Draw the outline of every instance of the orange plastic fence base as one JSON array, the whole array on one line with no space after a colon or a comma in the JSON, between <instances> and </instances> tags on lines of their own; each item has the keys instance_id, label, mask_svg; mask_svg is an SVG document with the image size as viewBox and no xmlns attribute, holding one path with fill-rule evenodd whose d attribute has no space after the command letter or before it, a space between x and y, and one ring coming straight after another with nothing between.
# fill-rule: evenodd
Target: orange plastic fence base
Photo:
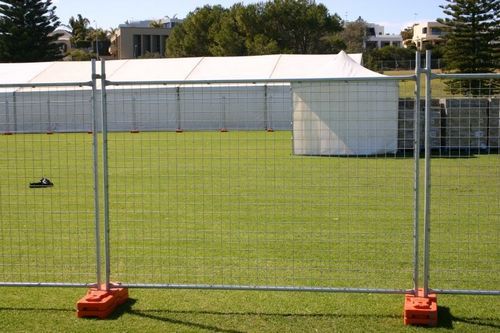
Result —
<instances>
[{"instance_id":1,"label":"orange plastic fence base","mask_svg":"<svg viewBox=\"0 0 500 333\"><path fill-rule=\"evenodd\" d=\"M423 297L423 289L419 289L417 295L409 294L405 295L404 316L404 325L414 325L437 326L437 308L437 298L436 294L428 294L428 297Z\"/></svg>"},{"instance_id":2,"label":"orange plastic fence base","mask_svg":"<svg viewBox=\"0 0 500 333\"><path fill-rule=\"evenodd\" d=\"M88 290L86 295L77 302L77 317L81 318L86 317L92 317L102 319L106 318L120 305L126 302L128 298L128 289L113 286L107 291L105 290L105 286L103 286L101 291L96 288L91 288Z\"/></svg>"}]
</instances>

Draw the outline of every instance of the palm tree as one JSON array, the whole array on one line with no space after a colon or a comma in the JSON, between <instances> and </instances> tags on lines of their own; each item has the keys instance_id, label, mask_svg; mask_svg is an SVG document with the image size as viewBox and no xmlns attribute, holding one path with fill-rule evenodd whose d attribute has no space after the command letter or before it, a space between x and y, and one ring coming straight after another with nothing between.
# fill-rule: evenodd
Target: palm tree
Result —
<instances>
[{"instance_id":1,"label":"palm tree","mask_svg":"<svg viewBox=\"0 0 500 333\"><path fill-rule=\"evenodd\" d=\"M90 45L89 36L89 26L90 22L89 19L85 18L79 13L76 18L72 16L69 20L69 26L71 27L72 31L71 43L78 48L83 47L87 47Z\"/></svg>"},{"instance_id":2,"label":"palm tree","mask_svg":"<svg viewBox=\"0 0 500 333\"><path fill-rule=\"evenodd\" d=\"M163 28L164 26L164 22L160 19L158 20L154 20L150 22L149 26L152 28Z\"/></svg>"}]
</instances>

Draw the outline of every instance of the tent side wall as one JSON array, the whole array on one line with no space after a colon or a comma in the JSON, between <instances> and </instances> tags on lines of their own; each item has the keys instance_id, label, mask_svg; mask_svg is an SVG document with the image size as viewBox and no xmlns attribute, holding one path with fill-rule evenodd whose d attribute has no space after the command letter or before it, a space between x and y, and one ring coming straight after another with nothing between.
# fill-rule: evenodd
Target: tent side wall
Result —
<instances>
[{"instance_id":1,"label":"tent side wall","mask_svg":"<svg viewBox=\"0 0 500 333\"><path fill-rule=\"evenodd\" d=\"M286 83L287 84L270 84L266 85L266 98L265 96L266 104L265 114L266 122L266 129L281 130L291 130L292 128L292 93L290 84Z\"/></svg>"},{"instance_id":2,"label":"tent side wall","mask_svg":"<svg viewBox=\"0 0 500 333\"><path fill-rule=\"evenodd\" d=\"M33 90L23 89L12 94L13 101L11 107L9 108L12 112L11 126L15 123L15 131L21 133L71 132L84 132L92 130L92 95L90 90L80 89L66 89L43 90L37 89Z\"/></svg>"},{"instance_id":3,"label":"tent side wall","mask_svg":"<svg viewBox=\"0 0 500 333\"><path fill-rule=\"evenodd\" d=\"M127 88L107 89L107 93L108 131L146 131L175 130L177 127L177 122L179 102L178 98L177 87L169 87Z\"/></svg>"},{"instance_id":4,"label":"tent side wall","mask_svg":"<svg viewBox=\"0 0 500 333\"><path fill-rule=\"evenodd\" d=\"M180 111L182 128L188 130L215 130L219 129L238 130L255 130L264 129L266 125L264 112L265 106L265 88L261 85L230 85L224 86L197 85L193 86L180 86Z\"/></svg>"},{"instance_id":5,"label":"tent side wall","mask_svg":"<svg viewBox=\"0 0 500 333\"><path fill-rule=\"evenodd\" d=\"M398 97L399 93L397 82L391 81L377 82L373 81L329 82L324 81L309 83L292 83L294 110L293 114L294 148L294 153L298 155L373 155L397 152L398 122Z\"/></svg>"},{"instance_id":6,"label":"tent side wall","mask_svg":"<svg viewBox=\"0 0 500 333\"><path fill-rule=\"evenodd\" d=\"M15 132L16 128L15 110L14 103L14 96L13 92L2 92L0 95L0 134L5 133L10 133Z\"/></svg>"}]
</instances>

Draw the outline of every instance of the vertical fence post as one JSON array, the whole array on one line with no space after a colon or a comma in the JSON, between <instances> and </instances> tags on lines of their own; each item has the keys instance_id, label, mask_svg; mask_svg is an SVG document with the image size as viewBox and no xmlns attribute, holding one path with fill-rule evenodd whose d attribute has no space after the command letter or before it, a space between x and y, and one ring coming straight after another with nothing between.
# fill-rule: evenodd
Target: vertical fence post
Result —
<instances>
[{"instance_id":1,"label":"vertical fence post","mask_svg":"<svg viewBox=\"0 0 500 333\"><path fill-rule=\"evenodd\" d=\"M17 105L16 101L17 99L15 90L12 94L13 110L12 114L13 112L14 129L13 129L15 133L18 131L17 120Z\"/></svg>"},{"instance_id":2,"label":"vertical fence post","mask_svg":"<svg viewBox=\"0 0 500 333\"><path fill-rule=\"evenodd\" d=\"M132 106L132 127L130 131L132 133L138 133L139 131L138 125L137 122L137 118L136 99L135 95L132 92L132 98L131 102Z\"/></svg>"},{"instance_id":3,"label":"vertical fence post","mask_svg":"<svg viewBox=\"0 0 500 333\"><path fill-rule=\"evenodd\" d=\"M104 227L105 264L105 290L110 290L110 251L109 244L110 246L109 237L109 193L108 170L108 151L107 132L108 128L107 121L106 81L105 66L105 60L101 60L101 108L102 124L102 151L103 193Z\"/></svg>"},{"instance_id":4,"label":"vertical fence post","mask_svg":"<svg viewBox=\"0 0 500 333\"><path fill-rule=\"evenodd\" d=\"M6 96L5 100L6 118L6 129L5 134L10 134L12 133L11 128L10 121L11 123L10 118L9 102Z\"/></svg>"},{"instance_id":5,"label":"vertical fence post","mask_svg":"<svg viewBox=\"0 0 500 333\"><path fill-rule=\"evenodd\" d=\"M48 121L47 128L47 134L51 134L53 133L53 129L51 115L50 94L48 98L47 96L47 123Z\"/></svg>"},{"instance_id":6,"label":"vertical fence post","mask_svg":"<svg viewBox=\"0 0 500 333\"><path fill-rule=\"evenodd\" d=\"M415 127L417 131L414 144L415 152L415 210L414 233L415 256L414 261L414 288L413 295L407 294L405 298L404 313L404 324L408 324L435 326L437 325L437 298L435 294L429 294L428 280L429 276L429 242L430 220L430 153L431 149L430 140L430 131L431 89L430 85L431 81L431 54L428 50L426 53L426 68L422 71L426 73L425 98L425 183L424 236L424 269L423 288L418 288L419 284L418 278L418 243L419 225L418 221L419 217L418 209L419 205L419 190L418 186L419 174L419 158L420 152L419 141L420 91L420 55L417 51L416 60L416 97L418 98L415 104L418 111L415 115Z\"/></svg>"},{"instance_id":7,"label":"vertical fence post","mask_svg":"<svg viewBox=\"0 0 500 333\"><path fill-rule=\"evenodd\" d=\"M430 270L429 261L430 257L429 253L430 249L430 229L431 183L431 134L431 78L432 74L431 69L431 50L426 50L426 63L425 74L426 82L425 87L426 91L425 102L425 183L425 188L424 233L424 259L423 296L428 298L429 288L429 268Z\"/></svg>"},{"instance_id":8,"label":"vertical fence post","mask_svg":"<svg viewBox=\"0 0 500 333\"><path fill-rule=\"evenodd\" d=\"M180 90L180 86L177 86L176 89L176 131L177 133L181 133L183 130L182 131L181 116L181 105Z\"/></svg>"},{"instance_id":9,"label":"vertical fence post","mask_svg":"<svg viewBox=\"0 0 500 333\"><path fill-rule=\"evenodd\" d=\"M419 183L420 175L420 111L421 89L420 85L421 81L420 78L421 70L420 53L417 50L415 60L415 92L414 115L414 228L413 232L414 246L414 271L413 275L414 285L414 295L417 295L419 286L419 220L420 216L419 212L420 206L420 187Z\"/></svg>"},{"instance_id":10,"label":"vertical fence post","mask_svg":"<svg viewBox=\"0 0 500 333\"><path fill-rule=\"evenodd\" d=\"M99 199L99 192L98 147L98 139L97 116L97 100L96 102L97 92L96 86L97 82L96 65L95 58L92 61L92 124L93 146L93 162L94 184L94 211L95 229L96 251L96 279L97 287L100 291L101 285L101 258L100 235L100 222Z\"/></svg>"},{"instance_id":11,"label":"vertical fence post","mask_svg":"<svg viewBox=\"0 0 500 333\"><path fill-rule=\"evenodd\" d=\"M101 58L101 85L102 149L103 194L105 263L105 278L104 291L101 282L101 252L100 248L99 221L98 177L98 164L97 137L96 96L96 81L98 77L95 68L95 60L92 61L92 82L93 104L92 102L93 116L94 154L94 179L95 183L96 229L97 274L98 284L95 288L91 288L84 297L77 302L77 317L95 317L103 319L111 315L116 308L128 300L128 289L110 285L110 269L109 214L108 175L107 127L106 75L105 74L105 62Z\"/></svg>"}]
</instances>

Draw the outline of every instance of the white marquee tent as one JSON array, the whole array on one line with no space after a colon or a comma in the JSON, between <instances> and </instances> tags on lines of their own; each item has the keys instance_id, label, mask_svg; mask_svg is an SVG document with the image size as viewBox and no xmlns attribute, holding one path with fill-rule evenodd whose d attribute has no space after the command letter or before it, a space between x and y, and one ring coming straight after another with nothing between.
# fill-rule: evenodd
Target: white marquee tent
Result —
<instances>
[{"instance_id":1,"label":"white marquee tent","mask_svg":"<svg viewBox=\"0 0 500 333\"><path fill-rule=\"evenodd\" d=\"M223 128L230 130L259 130L263 129L286 130L294 129L294 153L299 154L324 155L374 154L395 151L397 139L397 85L391 81L331 81L332 78L369 78L381 75L360 66L361 55L348 55L342 52L337 55L276 55L241 57L212 57L165 59L118 60L106 62L106 79L112 82L149 82L139 85L115 85L107 87L108 122L110 131L149 130L215 130ZM78 132L91 130L91 93L89 87L41 87L37 88L0 88L0 132ZM0 64L0 84L22 84L84 82L91 80L91 66L89 62L52 62L23 64ZM159 84L166 80L171 84Z\"/></svg>"}]
</instances>

